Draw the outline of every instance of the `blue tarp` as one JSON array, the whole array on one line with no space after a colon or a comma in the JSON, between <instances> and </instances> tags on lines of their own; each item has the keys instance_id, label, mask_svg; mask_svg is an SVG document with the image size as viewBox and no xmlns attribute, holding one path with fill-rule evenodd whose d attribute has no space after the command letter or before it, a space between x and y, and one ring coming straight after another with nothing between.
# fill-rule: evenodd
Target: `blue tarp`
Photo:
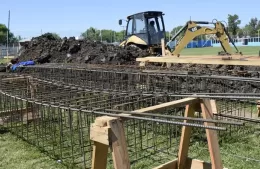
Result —
<instances>
[{"instance_id":1,"label":"blue tarp","mask_svg":"<svg viewBox=\"0 0 260 169\"><path fill-rule=\"evenodd\" d=\"M35 62L33 61L23 61L25 62L20 62L16 64L12 65L11 70L13 71L17 69L15 68L22 66L35 65Z\"/></svg>"}]
</instances>

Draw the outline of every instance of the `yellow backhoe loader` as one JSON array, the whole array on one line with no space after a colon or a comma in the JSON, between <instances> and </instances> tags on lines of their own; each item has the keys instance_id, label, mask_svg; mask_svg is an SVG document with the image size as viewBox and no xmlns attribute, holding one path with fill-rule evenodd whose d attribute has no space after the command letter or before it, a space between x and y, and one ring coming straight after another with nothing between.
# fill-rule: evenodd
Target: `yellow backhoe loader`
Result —
<instances>
[{"instance_id":1,"label":"yellow backhoe loader","mask_svg":"<svg viewBox=\"0 0 260 169\"><path fill-rule=\"evenodd\" d=\"M166 37L165 36L165 28L163 18L163 13L159 11L146 11L148 12L143 12L131 15L127 17L127 21L125 32L125 38L123 42L121 42L120 46L135 46L144 50L149 50L151 54L156 54L161 53L162 49L161 48L161 39ZM122 19L119 20L119 25L122 25Z\"/></svg>"},{"instance_id":2,"label":"yellow backhoe loader","mask_svg":"<svg viewBox=\"0 0 260 169\"><path fill-rule=\"evenodd\" d=\"M231 55L236 54L243 55L237 48L235 44L231 38L228 32L223 23L218 21L214 22L196 21L188 21L184 27L177 32L167 44L161 45L161 39L165 39L166 34L163 16L163 12L157 11L147 11L127 16L127 23L125 33L125 38L123 42L121 42L120 46L134 46L144 50L149 50L151 55L162 55L162 46L165 46L166 50L166 55L179 56L181 51L186 47L186 45L196 37L202 35L215 35L217 39L220 43L224 51L217 53L220 55ZM173 48L170 44L183 32L185 33L183 35ZM198 25L201 24L212 24L215 26L212 28ZM232 53L232 48L229 43L230 43L234 46L236 51ZM122 19L119 20L119 25L122 25Z\"/></svg>"},{"instance_id":3,"label":"yellow backhoe loader","mask_svg":"<svg viewBox=\"0 0 260 169\"><path fill-rule=\"evenodd\" d=\"M171 53L167 52L166 55L172 55L179 56L181 51L185 48L186 45L196 37L200 36L201 35L215 35L217 39L221 45L224 51L217 53L220 55L242 55L242 52L239 51L229 34L224 25L224 24L218 21L214 22L196 21L188 21L184 27L178 31L166 45L167 50L171 51L169 52ZM173 48L168 45L177 39L176 38L183 32L184 32L184 34L179 40ZM213 24L214 26L213 28L197 25L200 24ZM236 51L234 52L233 53L232 48L229 43L230 43L234 46Z\"/></svg>"}]
</instances>

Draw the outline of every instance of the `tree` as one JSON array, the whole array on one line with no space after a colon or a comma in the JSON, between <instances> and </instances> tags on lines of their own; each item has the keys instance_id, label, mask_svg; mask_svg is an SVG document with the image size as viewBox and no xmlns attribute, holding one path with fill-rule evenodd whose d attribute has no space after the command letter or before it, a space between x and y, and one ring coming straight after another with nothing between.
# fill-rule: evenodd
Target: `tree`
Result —
<instances>
[{"instance_id":1,"label":"tree","mask_svg":"<svg viewBox=\"0 0 260 169\"><path fill-rule=\"evenodd\" d=\"M101 40L109 43L117 41L122 41L124 38L124 30L119 32L117 32L113 30L103 29L101 30L91 27L81 34L81 35L83 38L96 41L101 41Z\"/></svg>"},{"instance_id":2,"label":"tree","mask_svg":"<svg viewBox=\"0 0 260 169\"><path fill-rule=\"evenodd\" d=\"M258 31L260 28L260 20L259 20L255 17L256 18L251 18L250 22L247 24L246 23L245 29L248 33L249 36L254 37L252 36L257 36L258 32Z\"/></svg>"},{"instance_id":3,"label":"tree","mask_svg":"<svg viewBox=\"0 0 260 169\"><path fill-rule=\"evenodd\" d=\"M233 35L234 38L237 34L239 30L239 25L241 24L241 20L239 20L239 16L236 14L233 15L229 14L228 17L228 30L231 35Z\"/></svg>"},{"instance_id":4,"label":"tree","mask_svg":"<svg viewBox=\"0 0 260 169\"><path fill-rule=\"evenodd\" d=\"M4 44L7 43L7 37L8 27L7 29L6 25L2 24L0 24L0 44ZM9 31L8 38L9 36L9 43L19 42L18 41L18 40L14 35L13 33Z\"/></svg>"},{"instance_id":5,"label":"tree","mask_svg":"<svg viewBox=\"0 0 260 169\"><path fill-rule=\"evenodd\" d=\"M99 34L97 33L99 32L98 29L94 28L95 27L91 27L89 28L84 32L81 34L82 37L86 39L93 40L99 40L97 38Z\"/></svg>"},{"instance_id":6,"label":"tree","mask_svg":"<svg viewBox=\"0 0 260 169\"><path fill-rule=\"evenodd\" d=\"M123 29L122 31L116 32L116 40L115 41L119 42L123 41L123 40L125 37L125 32Z\"/></svg>"},{"instance_id":7,"label":"tree","mask_svg":"<svg viewBox=\"0 0 260 169\"><path fill-rule=\"evenodd\" d=\"M62 38L58 35L60 34L55 33L51 33L54 38L56 39L60 39Z\"/></svg>"},{"instance_id":8,"label":"tree","mask_svg":"<svg viewBox=\"0 0 260 169\"><path fill-rule=\"evenodd\" d=\"M245 28L239 28L237 32L237 36L240 38L245 37L243 36L247 36L246 33Z\"/></svg>"},{"instance_id":9,"label":"tree","mask_svg":"<svg viewBox=\"0 0 260 169\"><path fill-rule=\"evenodd\" d=\"M178 33L178 31L184 26L176 26L178 27L174 27L171 32L172 37L173 36ZM183 36L184 34L184 32L183 32L178 36Z\"/></svg>"}]
</instances>

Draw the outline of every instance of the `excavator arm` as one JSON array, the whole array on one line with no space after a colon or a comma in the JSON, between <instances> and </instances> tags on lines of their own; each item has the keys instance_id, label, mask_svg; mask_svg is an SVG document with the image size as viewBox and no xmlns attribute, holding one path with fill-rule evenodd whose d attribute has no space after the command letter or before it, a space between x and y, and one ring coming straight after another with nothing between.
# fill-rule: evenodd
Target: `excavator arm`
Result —
<instances>
[{"instance_id":1,"label":"excavator arm","mask_svg":"<svg viewBox=\"0 0 260 169\"><path fill-rule=\"evenodd\" d=\"M184 49L186 45L196 37L202 35L204 35L215 34L221 45L225 53L225 54L230 55L232 54L232 49L229 43L230 41L236 49L236 53L240 53L241 55L243 54L239 51L235 45L235 44L229 35L223 24L219 22L214 23L215 27L214 28L206 27L198 25L199 24L210 24L210 22L198 21L188 21L185 26L181 29L172 37L171 41L166 44L167 48L171 50L172 55L176 55L179 56L180 52ZM176 39L183 31L184 35L175 46L173 50L170 48L168 44Z\"/></svg>"}]
</instances>

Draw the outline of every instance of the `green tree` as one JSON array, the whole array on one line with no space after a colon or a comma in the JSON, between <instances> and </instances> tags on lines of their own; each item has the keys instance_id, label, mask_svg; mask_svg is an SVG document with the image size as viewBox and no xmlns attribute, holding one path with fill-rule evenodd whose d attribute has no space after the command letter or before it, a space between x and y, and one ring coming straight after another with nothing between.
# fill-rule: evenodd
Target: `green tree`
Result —
<instances>
[{"instance_id":1,"label":"green tree","mask_svg":"<svg viewBox=\"0 0 260 169\"><path fill-rule=\"evenodd\" d=\"M243 28L239 28L237 32L238 37L241 38L245 36L246 36L246 32L244 26Z\"/></svg>"},{"instance_id":2,"label":"green tree","mask_svg":"<svg viewBox=\"0 0 260 169\"><path fill-rule=\"evenodd\" d=\"M237 34L239 30L239 25L241 24L241 20L240 20L238 15L236 14L233 15L229 14L228 17L228 30L231 35L233 35L234 38Z\"/></svg>"},{"instance_id":3,"label":"green tree","mask_svg":"<svg viewBox=\"0 0 260 169\"><path fill-rule=\"evenodd\" d=\"M0 43L3 44L7 43L7 37L8 27L7 29L6 25L2 24L0 24ZM9 43L11 43L18 42L18 38L14 36L14 35L13 33L9 31L8 38L9 36Z\"/></svg>"},{"instance_id":4,"label":"green tree","mask_svg":"<svg viewBox=\"0 0 260 169\"><path fill-rule=\"evenodd\" d=\"M122 31L116 32L116 41L121 42L122 42L125 37L125 32L123 29Z\"/></svg>"},{"instance_id":5,"label":"green tree","mask_svg":"<svg viewBox=\"0 0 260 169\"><path fill-rule=\"evenodd\" d=\"M86 30L86 31L81 34L82 37L86 39L100 41L105 41L109 43L119 41L117 42L121 42L124 38L124 31L121 31L117 32L113 30L103 29L101 30L91 27Z\"/></svg>"},{"instance_id":6,"label":"green tree","mask_svg":"<svg viewBox=\"0 0 260 169\"><path fill-rule=\"evenodd\" d=\"M86 39L93 40L98 40L99 30L93 27L88 28L85 32L84 32L80 35Z\"/></svg>"},{"instance_id":7,"label":"green tree","mask_svg":"<svg viewBox=\"0 0 260 169\"><path fill-rule=\"evenodd\" d=\"M60 39L62 38L58 35L60 34L55 33L51 33L54 38L56 39Z\"/></svg>"},{"instance_id":8,"label":"green tree","mask_svg":"<svg viewBox=\"0 0 260 169\"><path fill-rule=\"evenodd\" d=\"M250 22L247 24L246 23L245 29L248 33L249 36L254 37L252 36L256 36L258 35L258 31L260 28L260 20L259 20L255 17L256 18L251 18Z\"/></svg>"},{"instance_id":9,"label":"green tree","mask_svg":"<svg viewBox=\"0 0 260 169\"><path fill-rule=\"evenodd\" d=\"M171 32L172 37L173 36L178 33L178 31L184 26L176 26L178 27L174 27ZM184 35L184 32L182 32L179 36L179 37Z\"/></svg>"}]
</instances>

